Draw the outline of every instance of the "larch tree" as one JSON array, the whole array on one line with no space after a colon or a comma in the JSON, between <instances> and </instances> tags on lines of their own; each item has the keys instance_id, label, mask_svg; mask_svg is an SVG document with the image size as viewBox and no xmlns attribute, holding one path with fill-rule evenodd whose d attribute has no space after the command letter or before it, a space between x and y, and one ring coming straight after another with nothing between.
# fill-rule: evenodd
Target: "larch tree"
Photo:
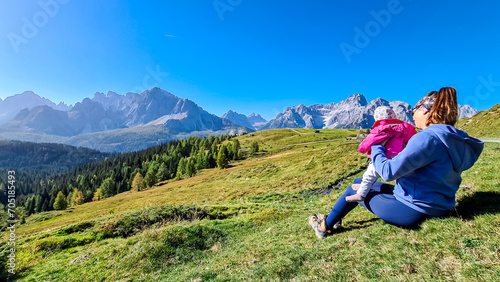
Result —
<instances>
[{"instance_id":1,"label":"larch tree","mask_svg":"<svg viewBox=\"0 0 500 282\"><path fill-rule=\"evenodd\" d=\"M92 200L93 201L98 201L102 199L104 199L104 195L101 188L98 188L94 194L94 196Z\"/></svg>"},{"instance_id":2,"label":"larch tree","mask_svg":"<svg viewBox=\"0 0 500 282\"><path fill-rule=\"evenodd\" d=\"M136 192L141 191L146 189L146 184L142 175L138 172L135 176L132 182L131 189L131 191Z\"/></svg>"}]
</instances>

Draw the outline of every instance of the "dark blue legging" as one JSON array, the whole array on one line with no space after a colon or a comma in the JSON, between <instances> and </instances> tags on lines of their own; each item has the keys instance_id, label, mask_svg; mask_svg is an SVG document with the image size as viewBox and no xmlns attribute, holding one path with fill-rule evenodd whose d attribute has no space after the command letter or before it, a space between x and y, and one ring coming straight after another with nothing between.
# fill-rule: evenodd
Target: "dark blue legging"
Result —
<instances>
[{"instance_id":1,"label":"dark blue legging","mask_svg":"<svg viewBox=\"0 0 500 282\"><path fill-rule=\"evenodd\" d=\"M357 194L350 185L345 192L340 197L335 204L326 220L329 227L331 227L359 204L380 218L389 223L399 226L412 226L418 223L428 217L428 215L417 211L404 204L397 200L393 194L394 185L392 185L377 181L371 188L364 201L359 203L355 202L354 203L346 202L345 197ZM353 184L361 184L362 178L358 178L354 180Z\"/></svg>"}]
</instances>

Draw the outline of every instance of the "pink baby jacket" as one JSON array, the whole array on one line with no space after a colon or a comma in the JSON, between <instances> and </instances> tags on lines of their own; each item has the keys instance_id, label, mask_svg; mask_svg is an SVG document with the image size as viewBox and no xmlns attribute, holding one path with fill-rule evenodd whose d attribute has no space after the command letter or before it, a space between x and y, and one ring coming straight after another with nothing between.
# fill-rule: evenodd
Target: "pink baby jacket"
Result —
<instances>
[{"instance_id":1,"label":"pink baby jacket","mask_svg":"<svg viewBox=\"0 0 500 282\"><path fill-rule=\"evenodd\" d=\"M361 153L368 153L368 157L371 157L371 146L378 144L388 139L387 143L385 145L387 158L391 159L401 152L406 146L410 138L417 133L416 128L410 124L397 119L386 119L382 120L376 121L372 128L371 132L359 146L358 151Z\"/></svg>"}]
</instances>

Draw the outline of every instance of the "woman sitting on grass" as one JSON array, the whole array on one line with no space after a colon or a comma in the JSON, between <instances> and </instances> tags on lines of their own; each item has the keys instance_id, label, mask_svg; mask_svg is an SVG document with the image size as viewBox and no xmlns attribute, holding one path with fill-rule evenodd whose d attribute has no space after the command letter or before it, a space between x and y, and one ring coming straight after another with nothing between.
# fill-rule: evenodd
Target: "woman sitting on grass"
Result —
<instances>
[{"instance_id":1,"label":"woman sitting on grass","mask_svg":"<svg viewBox=\"0 0 500 282\"><path fill-rule=\"evenodd\" d=\"M385 143L371 146L371 158L376 171L385 181L397 180L395 186L380 182L375 183L363 201L357 202L347 202L346 197L356 195L356 191L362 178L355 179L353 185L348 187L337 201L328 215L314 214L309 217L309 224L314 231L317 237L321 239L331 234L333 229L339 226L342 218L359 204L386 222L399 226L414 226L428 217L444 215L447 211L455 206L455 195L461 183L461 173L473 166L482 152L484 143L477 139L470 137L464 132L453 127L458 119L458 109L456 91L453 87L443 87L439 92L433 91L422 98L415 106L412 114L415 125L420 131L410 139L405 149L392 159L387 158L384 147Z\"/></svg>"},{"instance_id":2,"label":"woman sitting on grass","mask_svg":"<svg viewBox=\"0 0 500 282\"><path fill-rule=\"evenodd\" d=\"M371 158L371 146L385 141L385 153L388 158L391 159L400 153L404 149L410 138L414 136L417 132L414 126L397 119L395 112L390 107L384 106L380 106L375 109L374 114L375 123L372 128L371 132L359 146L358 151L361 153L368 153L368 157ZM375 184L380 176L376 171L372 163L371 162L363 175L362 180L355 195L346 197L346 202L356 202L363 201L368 193L372 185Z\"/></svg>"}]
</instances>

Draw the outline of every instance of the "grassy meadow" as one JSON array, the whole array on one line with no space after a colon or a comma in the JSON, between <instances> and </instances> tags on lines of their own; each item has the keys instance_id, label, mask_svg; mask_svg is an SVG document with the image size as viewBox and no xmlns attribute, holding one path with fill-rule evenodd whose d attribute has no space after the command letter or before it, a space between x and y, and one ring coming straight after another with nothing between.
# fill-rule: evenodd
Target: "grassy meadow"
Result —
<instances>
[{"instance_id":1,"label":"grassy meadow","mask_svg":"<svg viewBox=\"0 0 500 282\"><path fill-rule=\"evenodd\" d=\"M419 229L402 229L385 223L359 206L344 219L342 230L324 240L318 240L306 222L311 213L327 213L337 198L355 177L361 177L367 162L367 156L357 153L358 142L345 138L355 136L360 130L321 130L318 135L312 130L300 129L301 135L286 128L257 132L238 137L243 149L256 140L262 151L241 161L231 163L231 168L205 170L190 178L159 183L152 189L135 193L129 192L96 202L87 203L65 211L41 213L32 216L16 230L17 237L16 278L20 281L229 281L252 280L316 281L367 280L493 281L500 279L500 207L500 180L497 176L500 156L499 144L488 143L476 166L464 173L462 185L457 195L457 206L446 216L425 221ZM1 249L3 259L7 250L4 236ZM322 143L290 145L317 141Z\"/></svg>"},{"instance_id":2,"label":"grassy meadow","mask_svg":"<svg viewBox=\"0 0 500 282\"><path fill-rule=\"evenodd\" d=\"M500 126L499 122L500 118L500 104L497 105L488 110L480 112L474 116L466 118L459 120L456 126L458 128L465 131L472 136L477 136L485 139L489 139L500 140Z\"/></svg>"}]
</instances>

